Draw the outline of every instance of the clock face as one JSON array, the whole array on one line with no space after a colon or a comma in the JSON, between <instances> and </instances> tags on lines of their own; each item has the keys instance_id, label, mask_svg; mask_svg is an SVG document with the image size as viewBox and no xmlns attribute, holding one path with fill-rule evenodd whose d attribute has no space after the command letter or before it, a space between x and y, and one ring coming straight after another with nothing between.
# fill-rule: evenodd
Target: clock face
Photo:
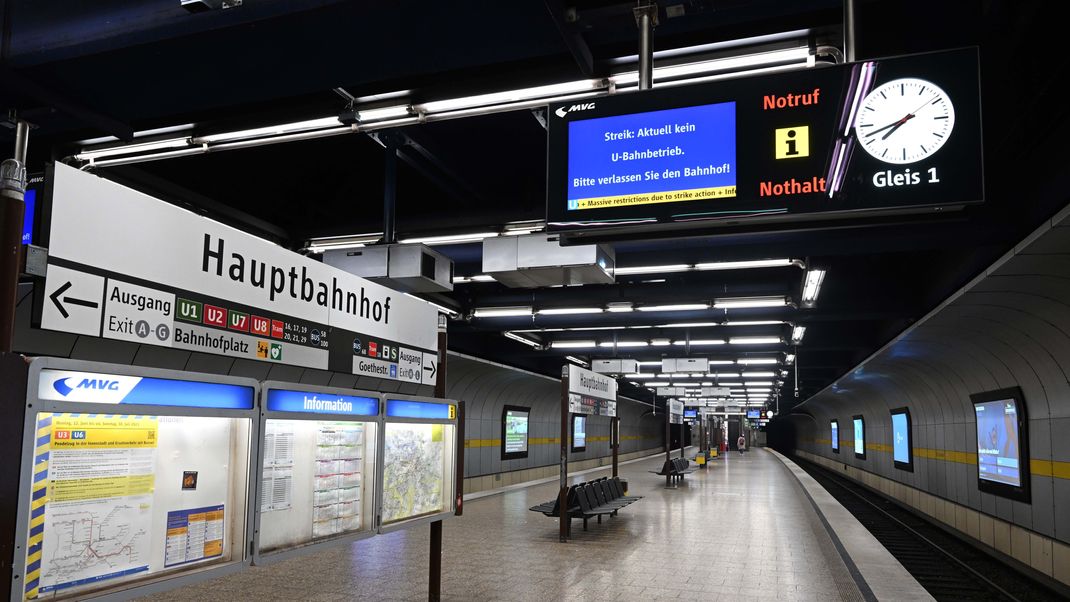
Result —
<instances>
[{"instance_id":1,"label":"clock face","mask_svg":"<svg viewBox=\"0 0 1070 602\"><path fill-rule=\"evenodd\" d=\"M895 164L908 164L923 160L939 150L951 135L955 119L954 108L950 98L942 89L928 81L912 78L902 78L883 84L868 94L863 101L856 117L855 133L859 143L870 155L883 162Z\"/></svg>"}]
</instances>

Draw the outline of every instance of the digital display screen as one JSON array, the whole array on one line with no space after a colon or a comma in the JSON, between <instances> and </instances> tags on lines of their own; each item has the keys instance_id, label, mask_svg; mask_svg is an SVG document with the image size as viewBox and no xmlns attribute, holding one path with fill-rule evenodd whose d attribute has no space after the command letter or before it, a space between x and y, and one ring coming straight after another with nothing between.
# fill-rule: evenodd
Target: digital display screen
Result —
<instances>
[{"instance_id":1,"label":"digital display screen","mask_svg":"<svg viewBox=\"0 0 1070 602\"><path fill-rule=\"evenodd\" d=\"M568 187L568 210L580 210L619 207L736 197L735 162L736 138L735 102L722 103L569 122Z\"/></svg>"},{"instance_id":2,"label":"digital display screen","mask_svg":"<svg viewBox=\"0 0 1070 602\"><path fill-rule=\"evenodd\" d=\"M694 419L698 417L698 409L685 409L682 416L686 419Z\"/></svg>"},{"instance_id":3,"label":"digital display screen","mask_svg":"<svg viewBox=\"0 0 1070 602\"><path fill-rule=\"evenodd\" d=\"M522 454L528 452L528 436L529 412L525 410L513 409L506 409L504 417L504 427L505 431L504 444L504 450L506 454Z\"/></svg>"},{"instance_id":4,"label":"digital display screen","mask_svg":"<svg viewBox=\"0 0 1070 602\"><path fill-rule=\"evenodd\" d=\"M860 417L853 418L854 442L854 454L859 457L864 457L865 453L865 440L864 419Z\"/></svg>"},{"instance_id":5,"label":"digital display screen","mask_svg":"<svg viewBox=\"0 0 1070 602\"><path fill-rule=\"evenodd\" d=\"M28 188L25 192L24 201L25 211L21 242L23 244L31 244L33 241L33 232L34 216L36 204L36 190L32 188Z\"/></svg>"},{"instance_id":6,"label":"digital display screen","mask_svg":"<svg viewBox=\"0 0 1070 602\"><path fill-rule=\"evenodd\" d=\"M832 448L834 452L839 452L839 442L838 421L834 420L831 423L831 442Z\"/></svg>"},{"instance_id":7,"label":"digital display screen","mask_svg":"<svg viewBox=\"0 0 1070 602\"><path fill-rule=\"evenodd\" d=\"M978 53L974 48L807 69L644 91L552 105L549 112L547 222L549 231L566 232L571 238L639 230L648 232L766 222L855 216L860 214L959 205L983 201Z\"/></svg>"},{"instance_id":8,"label":"digital display screen","mask_svg":"<svg viewBox=\"0 0 1070 602\"><path fill-rule=\"evenodd\" d=\"M586 416L574 416L573 418L572 427L573 451L582 451L585 449L586 439Z\"/></svg>"},{"instance_id":9,"label":"digital display screen","mask_svg":"<svg viewBox=\"0 0 1070 602\"><path fill-rule=\"evenodd\" d=\"M749 419L757 419L761 418L761 410L757 409L748 409L745 416Z\"/></svg>"},{"instance_id":10,"label":"digital display screen","mask_svg":"<svg viewBox=\"0 0 1070 602\"><path fill-rule=\"evenodd\" d=\"M893 452L893 459L896 464L907 465L912 464L911 442L910 421L909 414L904 411L900 411L891 413Z\"/></svg>"},{"instance_id":11,"label":"digital display screen","mask_svg":"<svg viewBox=\"0 0 1070 602\"><path fill-rule=\"evenodd\" d=\"M1020 444L1018 424L1018 400L1012 399L997 400L974 403L977 429L979 478L983 480L1018 487L1022 485L1020 466Z\"/></svg>"}]
</instances>

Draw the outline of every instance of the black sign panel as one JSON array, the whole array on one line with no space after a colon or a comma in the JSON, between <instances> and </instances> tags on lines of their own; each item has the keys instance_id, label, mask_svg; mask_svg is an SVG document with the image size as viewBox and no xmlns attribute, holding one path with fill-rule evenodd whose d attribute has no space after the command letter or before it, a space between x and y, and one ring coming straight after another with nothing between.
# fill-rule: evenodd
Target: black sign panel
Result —
<instances>
[{"instance_id":1,"label":"black sign panel","mask_svg":"<svg viewBox=\"0 0 1070 602\"><path fill-rule=\"evenodd\" d=\"M705 227L722 224L832 218L891 212L925 211L983 201L983 191L978 59L977 49L964 49L639 92L550 107L547 223L551 231L594 233Z\"/></svg>"}]
</instances>

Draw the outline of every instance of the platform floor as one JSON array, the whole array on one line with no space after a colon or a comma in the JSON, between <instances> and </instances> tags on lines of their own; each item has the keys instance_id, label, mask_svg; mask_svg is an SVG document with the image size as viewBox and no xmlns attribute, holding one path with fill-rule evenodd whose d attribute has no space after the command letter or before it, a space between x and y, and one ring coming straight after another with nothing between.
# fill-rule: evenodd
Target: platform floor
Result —
<instances>
[{"instance_id":1,"label":"platform floor","mask_svg":"<svg viewBox=\"0 0 1070 602\"><path fill-rule=\"evenodd\" d=\"M875 599L852 575L818 513L792 472L771 452L759 448L742 455L730 451L708 468L689 475L678 489L664 489L664 479L646 471L660 468L663 456L623 465L619 474L629 481L630 494L646 498L583 532L580 520L574 522L572 541L559 544L557 521L528 510L529 506L554 498L557 484L543 484L466 502L463 517L445 521L442 596L444 600L647 600L656 599L725 600L852 600ZM160 601L221 599L240 600L426 600L429 526L421 526L226 576L145 598ZM607 470L577 477L584 480L607 474Z\"/></svg>"}]
</instances>

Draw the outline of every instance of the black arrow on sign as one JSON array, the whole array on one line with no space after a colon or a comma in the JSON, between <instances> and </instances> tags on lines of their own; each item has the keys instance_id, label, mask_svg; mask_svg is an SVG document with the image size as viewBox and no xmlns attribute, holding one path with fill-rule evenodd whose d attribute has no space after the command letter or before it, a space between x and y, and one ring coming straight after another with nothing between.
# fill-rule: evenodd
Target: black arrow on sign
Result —
<instances>
[{"instance_id":1,"label":"black arrow on sign","mask_svg":"<svg viewBox=\"0 0 1070 602\"><path fill-rule=\"evenodd\" d=\"M70 288L73 284L69 281L56 289L49 297L63 317L65 319L69 317L69 313L63 305L59 297ZM66 303L96 309L99 305L97 302L69 297L63 297L62 302Z\"/></svg>"},{"instance_id":2,"label":"black arrow on sign","mask_svg":"<svg viewBox=\"0 0 1070 602\"><path fill-rule=\"evenodd\" d=\"M431 365L430 367L426 366L422 367L424 371L430 371L430 378L434 378L436 373L436 365L434 360L430 360Z\"/></svg>"}]
</instances>

